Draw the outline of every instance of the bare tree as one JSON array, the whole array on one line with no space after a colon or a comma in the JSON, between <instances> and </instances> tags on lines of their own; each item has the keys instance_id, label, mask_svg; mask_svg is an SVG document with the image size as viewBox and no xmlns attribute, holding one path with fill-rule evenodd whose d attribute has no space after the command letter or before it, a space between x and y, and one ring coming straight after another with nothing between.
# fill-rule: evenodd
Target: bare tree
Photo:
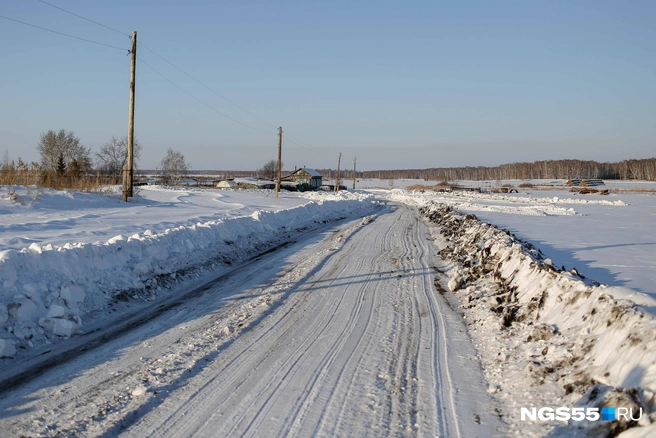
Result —
<instances>
[{"instance_id":1,"label":"bare tree","mask_svg":"<svg viewBox=\"0 0 656 438\"><path fill-rule=\"evenodd\" d=\"M258 169L258 174L261 178L274 181L273 180L277 180L278 164L277 160L268 160L262 168ZM281 169L284 165L284 163L281 163Z\"/></svg>"},{"instance_id":2,"label":"bare tree","mask_svg":"<svg viewBox=\"0 0 656 438\"><path fill-rule=\"evenodd\" d=\"M41 134L37 149L41 156L41 163L44 169L53 172L57 172L58 168L58 163L61 158L65 166L70 168L70 165L75 161L78 168L83 172L91 170L92 163L90 155L90 148L84 146L80 143L80 139L71 131L62 130L57 132L50 130Z\"/></svg>"},{"instance_id":3,"label":"bare tree","mask_svg":"<svg viewBox=\"0 0 656 438\"><path fill-rule=\"evenodd\" d=\"M114 137L104 145L96 155L99 162L100 171L113 177L115 181L120 181L123 167L127 163L128 143L128 136L118 139ZM135 138L133 145L133 156L135 164L140 157L141 145Z\"/></svg>"},{"instance_id":4,"label":"bare tree","mask_svg":"<svg viewBox=\"0 0 656 438\"><path fill-rule=\"evenodd\" d=\"M166 155L160 164L160 168L166 181L172 181L177 184L189 171L190 165L185 161L184 156L181 152L175 151L169 148Z\"/></svg>"}]
</instances>

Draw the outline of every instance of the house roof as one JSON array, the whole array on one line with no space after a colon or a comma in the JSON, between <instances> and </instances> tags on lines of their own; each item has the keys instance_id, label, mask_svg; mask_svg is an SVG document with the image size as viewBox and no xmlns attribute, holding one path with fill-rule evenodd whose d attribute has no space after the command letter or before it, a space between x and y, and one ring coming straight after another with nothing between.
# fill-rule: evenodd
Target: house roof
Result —
<instances>
[{"instance_id":1,"label":"house roof","mask_svg":"<svg viewBox=\"0 0 656 438\"><path fill-rule=\"evenodd\" d=\"M316 177L322 177L322 174L321 174L314 169L308 168L304 168L311 176Z\"/></svg>"},{"instance_id":2,"label":"house roof","mask_svg":"<svg viewBox=\"0 0 656 438\"><path fill-rule=\"evenodd\" d=\"M234 182L240 184L247 184L259 186L264 186L268 185L275 184L274 181L262 180L256 179L258 178L248 177L243 177L239 178L234 178Z\"/></svg>"},{"instance_id":3,"label":"house roof","mask_svg":"<svg viewBox=\"0 0 656 438\"><path fill-rule=\"evenodd\" d=\"M298 169L290 175L288 175L288 177L297 173L301 171L301 170L305 171L313 177L322 178L322 174L321 174L314 169L305 167L303 168Z\"/></svg>"}]
</instances>

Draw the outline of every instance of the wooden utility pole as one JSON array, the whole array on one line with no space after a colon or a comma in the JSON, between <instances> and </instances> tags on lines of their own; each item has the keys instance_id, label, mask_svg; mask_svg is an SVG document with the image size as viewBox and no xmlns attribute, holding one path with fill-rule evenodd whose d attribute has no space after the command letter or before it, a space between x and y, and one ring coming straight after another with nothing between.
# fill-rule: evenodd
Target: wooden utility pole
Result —
<instances>
[{"instance_id":1,"label":"wooden utility pole","mask_svg":"<svg viewBox=\"0 0 656 438\"><path fill-rule=\"evenodd\" d=\"M356 157L354 157L354 161L353 176L353 191L355 191L356 185Z\"/></svg>"},{"instance_id":2,"label":"wooden utility pole","mask_svg":"<svg viewBox=\"0 0 656 438\"><path fill-rule=\"evenodd\" d=\"M123 201L127 202L127 197L133 197L133 154L134 132L134 116L135 94L136 59L137 36L137 32L133 30L132 37L131 60L130 87L129 112L128 129L128 145L127 168L127 176L124 180L123 191Z\"/></svg>"},{"instance_id":3,"label":"wooden utility pole","mask_svg":"<svg viewBox=\"0 0 656 438\"><path fill-rule=\"evenodd\" d=\"M278 198L281 184L281 168L282 162L281 162L282 140L282 127L278 127L278 168L277 172L276 193L276 198Z\"/></svg>"},{"instance_id":4,"label":"wooden utility pole","mask_svg":"<svg viewBox=\"0 0 656 438\"><path fill-rule=\"evenodd\" d=\"M339 153L338 161L338 165L336 179L335 189L335 193L337 193L339 190L339 182L341 157L342 155L343 154Z\"/></svg>"}]
</instances>

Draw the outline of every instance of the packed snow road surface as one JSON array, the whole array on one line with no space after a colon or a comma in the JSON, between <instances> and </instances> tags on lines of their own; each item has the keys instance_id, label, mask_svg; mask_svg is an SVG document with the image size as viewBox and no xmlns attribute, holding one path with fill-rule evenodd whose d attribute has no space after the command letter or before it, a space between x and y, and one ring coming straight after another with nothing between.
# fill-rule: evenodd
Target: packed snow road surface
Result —
<instances>
[{"instance_id":1,"label":"packed snow road surface","mask_svg":"<svg viewBox=\"0 0 656 438\"><path fill-rule=\"evenodd\" d=\"M228 436L445 436L452 437L503 436L504 428L486 391L481 367L460 316L452 310L433 284L441 275L432 268L435 251L427 229L414 210L399 206L386 209L375 216L348 222L264 256L216 282L201 295L130 332L45 373L28 384L0 395L0 428L13 436Z\"/></svg>"}]
</instances>

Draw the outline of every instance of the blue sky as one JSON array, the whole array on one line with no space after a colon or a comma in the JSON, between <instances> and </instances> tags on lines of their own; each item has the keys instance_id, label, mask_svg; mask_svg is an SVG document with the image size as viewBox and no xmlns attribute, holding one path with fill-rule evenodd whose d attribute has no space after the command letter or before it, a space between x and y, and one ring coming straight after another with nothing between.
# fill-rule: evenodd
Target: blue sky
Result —
<instances>
[{"instance_id":1,"label":"blue sky","mask_svg":"<svg viewBox=\"0 0 656 438\"><path fill-rule=\"evenodd\" d=\"M47 0L52 4L120 31L123 35L85 21L36 0L2 0L0 15L57 31L121 48L125 51L72 39L0 18L0 153L37 161L36 144L41 133L51 129L70 129L95 151L113 136L127 135L130 32L138 30L138 48L135 132L143 147L140 168L155 168L169 147L183 152L194 169L254 169L277 156L277 126L285 131L283 153L284 166L336 167L339 151L349 164L356 155L361 169L496 165L509 162L569 158L609 161L654 156L656 132L656 1L412 1L158 1L131 1ZM160 55L214 92L177 70L145 47Z\"/></svg>"}]
</instances>

